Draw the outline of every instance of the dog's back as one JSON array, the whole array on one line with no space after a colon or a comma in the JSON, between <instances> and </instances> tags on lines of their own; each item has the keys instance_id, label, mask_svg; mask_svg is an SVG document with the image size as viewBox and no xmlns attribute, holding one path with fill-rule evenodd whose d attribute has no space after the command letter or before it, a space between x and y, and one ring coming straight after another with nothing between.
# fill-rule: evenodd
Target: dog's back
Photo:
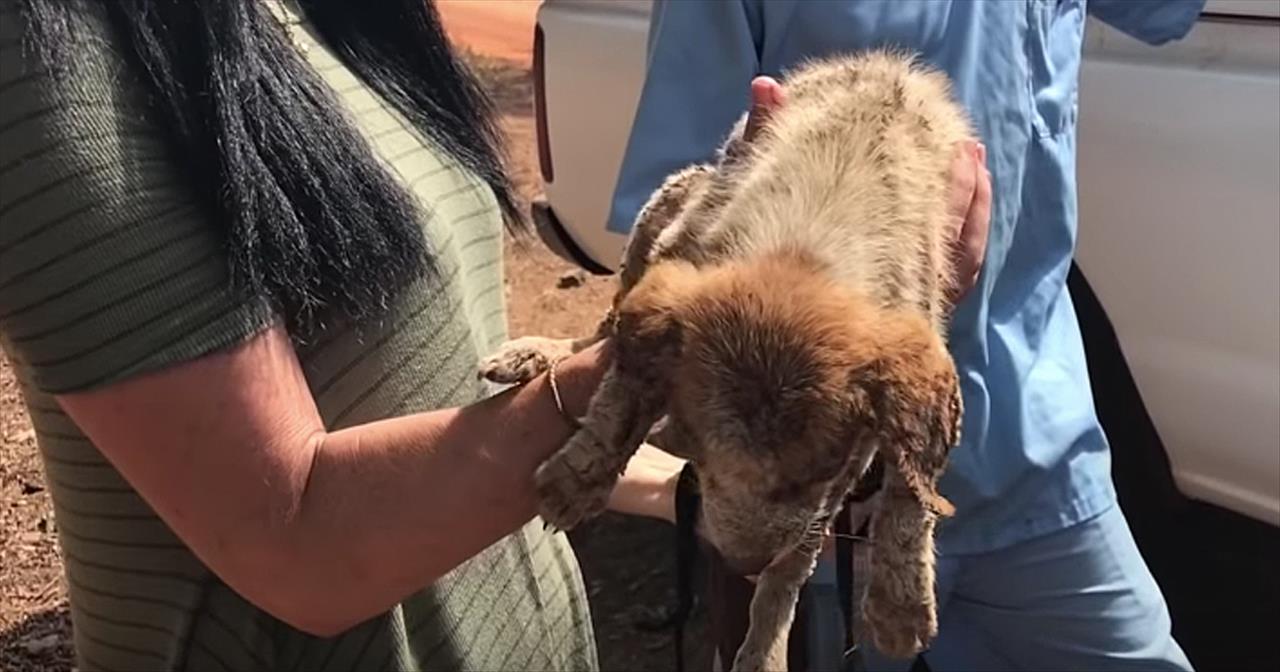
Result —
<instances>
[{"instance_id":1,"label":"dog's back","mask_svg":"<svg viewBox=\"0 0 1280 672\"><path fill-rule=\"evenodd\" d=\"M740 259L776 251L801 251L822 260L838 281L885 307L909 307L923 311L939 329L947 283L952 281L945 206L950 167L957 143L973 136L964 111L952 100L946 77L892 52L873 53L815 61L787 76L787 102L748 147L740 138L741 126L729 140L721 164L702 191L701 202L688 202L685 216L660 237L654 258L690 257L701 262Z\"/></svg>"}]
</instances>

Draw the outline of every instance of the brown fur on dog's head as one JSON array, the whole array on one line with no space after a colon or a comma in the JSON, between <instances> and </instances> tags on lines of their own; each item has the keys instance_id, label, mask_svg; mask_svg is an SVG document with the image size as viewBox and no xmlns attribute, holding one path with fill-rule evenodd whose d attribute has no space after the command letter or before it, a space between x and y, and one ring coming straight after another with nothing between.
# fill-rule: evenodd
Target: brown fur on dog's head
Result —
<instances>
[{"instance_id":1,"label":"brown fur on dog's head","mask_svg":"<svg viewBox=\"0 0 1280 672\"><path fill-rule=\"evenodd\" d=\"M670 383L670 422L680 436L671 449L695 460L702 483L704 533L730 563L745 572L756 571L786 550L818 536L844 494L875 448L870 441L888 439L894 427L919 424L914 417L896 415L894 397L906 393L899 387L916 385L920 395L928 395L939 372L929 368L937 358L925 356L938 338L924 318L904 312L883 309L837 285L816 259L799 252L784 251L705 270L676 262L654 265L619 307L619 332L630 337L661 334L679 341ZM932 489L942 462L922 456L931 452L927 447L915 451L917 459L894 460L934 510L948 508ZM892 454L914 452L886 446Z\"/></svg>"}]
</instances>

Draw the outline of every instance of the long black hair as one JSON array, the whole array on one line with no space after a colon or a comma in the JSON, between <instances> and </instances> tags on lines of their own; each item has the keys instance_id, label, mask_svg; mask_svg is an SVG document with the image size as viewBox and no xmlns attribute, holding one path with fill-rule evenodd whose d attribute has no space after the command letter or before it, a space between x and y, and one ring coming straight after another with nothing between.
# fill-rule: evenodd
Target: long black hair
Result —
<instances>
[{"instance_id":1,"label":"long black hair","mask_svg":"<svg viewBox=\"0 0 1280 672\"><path fill-rule=\"evenodd\" d=\"M357 320L380 313L406 284L436 269L422 231L423 213L412 196L392 176L342 111L334 95L293 46L265 0L24 0L29 40L45 65L55 72L76 67L75 31L71 14L99 2L116 40L148 91L151 107L172 141L193 188L213 207L227 244L231 280L240 291L272 301L296 328L328 315ZM494 110L478 83L449 47L433 0L296 0L318 35L348 68L404 116L423 136L491 187L511 229L524 223L502 164L501 138Z\"/></svg>"}]
</instances>

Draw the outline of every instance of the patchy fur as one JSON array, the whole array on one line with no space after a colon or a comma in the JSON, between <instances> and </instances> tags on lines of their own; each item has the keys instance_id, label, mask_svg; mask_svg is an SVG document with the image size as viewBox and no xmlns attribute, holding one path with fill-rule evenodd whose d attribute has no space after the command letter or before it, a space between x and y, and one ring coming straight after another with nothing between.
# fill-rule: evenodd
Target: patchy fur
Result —
<instances>
[{"instance_id":1,"label":"patchy fur","mask_svg":"<svg viewBox=\"0 0 1280 672\"><path fill-rule=\"evenodd\" d=\"M662 419L662 446L696 462L703 489L702 531L732 566L760 574L746 639L732 666L739 672L782 669L798 591L811 572L830 521L874 458L884 465L884 480L872 521L871 574L863 609L870 637L885 654L907 657L921 650L936 633L933 532L936 516L950 514L951 506L935 490L949 451L959 440L961 405L955 369L944 345L947 291L952 280L946 203L950 166L957 144L973 136L943 77L894 53L877 52L811 63L788 76L788 102L748 145L738 123L713 166L693 166L670 177L642 210L630 239L613 308L594 336L573 342L534 338L511 342L482 364L482 375L507 383L529 380L554 360L608 335L614 338L617 356L591 403L581 429L535 476L544 519L565 529L602 510L617 476L655 423Z\"/></svg>"}]
</instances>

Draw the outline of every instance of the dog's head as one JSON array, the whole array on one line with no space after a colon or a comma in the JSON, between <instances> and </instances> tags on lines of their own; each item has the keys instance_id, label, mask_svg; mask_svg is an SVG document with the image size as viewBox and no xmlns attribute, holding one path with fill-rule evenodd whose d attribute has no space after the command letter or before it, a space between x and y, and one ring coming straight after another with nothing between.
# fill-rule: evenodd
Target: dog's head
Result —
<instances>
[{"instance_id":1,"label":"dog's head","mask_svg":"<svg viewBox=\"0 0 1280 672\"><path fill-rule=\"evenodd\" d=\"M757 571L781 553L802 543L819 541L830 516L869 461L884 428L902 418L889 418L881 407L883 375L921 364L904 355L934 337L924 318L881 309L830 280L820 262L804 254L786 252L704 270L672 262L653 265L619 307L619 337L662 335L667 342L679 342L670 365L669 449L695 461L703 490L702 531L731 565L743 572ZM931 486L937 474L922 474L919 480Z\"/></svg>"}]
</instances>

